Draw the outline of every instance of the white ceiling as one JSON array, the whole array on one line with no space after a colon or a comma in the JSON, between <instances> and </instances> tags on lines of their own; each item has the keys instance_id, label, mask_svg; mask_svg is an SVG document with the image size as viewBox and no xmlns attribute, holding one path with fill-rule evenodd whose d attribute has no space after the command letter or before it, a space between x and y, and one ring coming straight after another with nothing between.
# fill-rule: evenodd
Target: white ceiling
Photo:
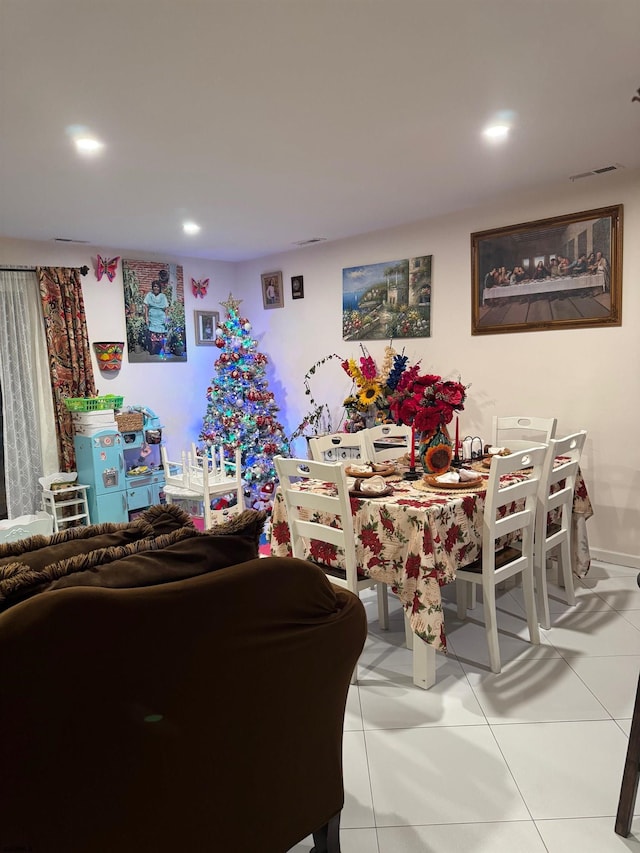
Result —
<instances>
[{"instance_id":1,"label":"white ceiling","mask_svg":"<svg viewBox=\"0 0 640 853\"><path fill-rule=\"evenodd\" d=\"M489 198L615 164L640 168L640 103L631 100L640 84L640 0L0 0L0 236L41 240L70 238L96 245L235 261L292 249L295 242L318 237L332 240L474 206ZM70 142L69 126L87 126L106 143L101 157L81 159ZM506 145L487 145L481 137L482 127L503 109L513 112L513 131ZM180 225L188 217L203 226L200 235L187 238Z\"/></svg>"}]
</instances>

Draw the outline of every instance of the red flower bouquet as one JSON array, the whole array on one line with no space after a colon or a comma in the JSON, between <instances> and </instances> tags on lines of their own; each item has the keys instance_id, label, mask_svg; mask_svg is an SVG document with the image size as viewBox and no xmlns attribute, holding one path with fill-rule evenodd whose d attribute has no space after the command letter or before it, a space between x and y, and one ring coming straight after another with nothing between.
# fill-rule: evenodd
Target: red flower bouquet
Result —
<instances>
[{"instance_id":1,"label":"red flower bouquet","mask_svg":"<svg viewBox=\"0 0 640 853\"><path fill-rule=\"evenodd\" d=\"M454 412L463 410L466 397L466 386L460 382L451 380L443 380L440 376L428 374L419 375L419 365L414 365L403 373L394 394L389 397L390 410L395 422L413 426L419 432L433 432L451 422Z\"/></svg>"}]
</instances>

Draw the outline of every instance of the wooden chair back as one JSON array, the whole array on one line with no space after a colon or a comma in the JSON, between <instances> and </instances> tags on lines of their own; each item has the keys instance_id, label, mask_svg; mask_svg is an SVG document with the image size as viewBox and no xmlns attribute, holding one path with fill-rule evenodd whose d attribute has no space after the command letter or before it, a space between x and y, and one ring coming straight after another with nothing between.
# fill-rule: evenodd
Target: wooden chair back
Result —
<instances>
[{"instance_id":1,"label":"wooden chair back","mask_svg":"<svg viewBox=\"0 0 640 853\"><path fill-rule=\"evenodd\" d=\"M352 460L363 460L367 456L362 437L363 431L353 433L336 433L309 438L309 448L313 460L320 462L348 462Z\"/></svg>"},{"instance_id":2,"label":"wooden chair back","mask_svg":"<svg viewBox=\"0 0 640 853\"><path fill-rule=\"evenodd\" d=\"M491 446L505 446L514 451L523 450L529 447L548 443L555 435L557 424L557 418L548 418L528 416L492 416Z\"/></svg>"},{"instance_id":3,"label":"wooden chair back","mask_svg":"<svg viewBox=\"0 0 640 853\"><path fill-rule=\"evenodd\" d=\"M412 428L406 425L386 424L381 424L362 431L368 461L375 463L396 460L410 451L410 443L412 439ZM382 447L376 447L375 442L382 442L388 439L397 439L398 441Z\"/></svg>"}]
</instances>

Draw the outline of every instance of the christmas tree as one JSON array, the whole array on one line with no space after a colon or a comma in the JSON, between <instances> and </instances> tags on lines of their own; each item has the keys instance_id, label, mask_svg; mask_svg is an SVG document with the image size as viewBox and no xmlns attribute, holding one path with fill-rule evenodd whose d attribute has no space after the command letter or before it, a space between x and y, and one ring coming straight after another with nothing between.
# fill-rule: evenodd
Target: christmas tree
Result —
<instances>
[{"instance_id":1,"label":"christmas tree","mask_svg":"<svg viewBox=\"0 0 640 853\"><path fill-rule=\"evenodd\" d=\"M241 446L243 475L248 491L247 506L258 508L270 508L277 474L273 462L273 455L289 455L289 445L282 426L275 417L279 409L268 386L266 375L267 356L257 351L258 342L251 337L251 325L248 319L240 317L239 307L242 300L235 300L231 293L227 301L220 304L226 309L226 319L217 325L215 343L222 351L214 364L217 373L207 390L207 409L199 439L208 445L223 445L229 453L237 446Z\"/></svg>"}]
</instances>

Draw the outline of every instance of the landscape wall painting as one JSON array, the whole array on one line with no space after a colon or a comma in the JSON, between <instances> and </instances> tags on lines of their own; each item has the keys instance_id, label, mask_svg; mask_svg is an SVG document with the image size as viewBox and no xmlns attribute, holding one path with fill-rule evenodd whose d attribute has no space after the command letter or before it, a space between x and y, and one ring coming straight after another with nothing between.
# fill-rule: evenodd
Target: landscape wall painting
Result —
<instances>
[{"instance_id":1,"label":"landscape wall painting","mask_svg":"<svg viewBox=\"0 0 640 853\"><path fill-rule=\"evenodd\" d=\"M429 337L431 333L432 255L342 269L343 271L343 340L384 340L406 338Z\"/></svg>"}]
</instances>

